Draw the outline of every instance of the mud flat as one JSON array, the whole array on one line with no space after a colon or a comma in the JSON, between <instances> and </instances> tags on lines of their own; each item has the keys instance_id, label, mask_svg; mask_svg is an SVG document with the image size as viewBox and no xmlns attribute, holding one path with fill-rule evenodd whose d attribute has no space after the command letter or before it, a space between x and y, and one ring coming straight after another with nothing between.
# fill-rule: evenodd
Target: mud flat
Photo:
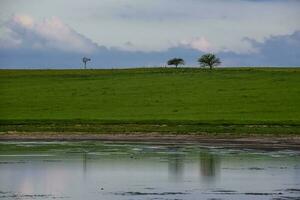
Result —
<instances>
[{"instance_id":1,"label":"mud flat","mask_svg":"<svg viewBox=\"0 0 300 200\"><path fill-rule=\"evenodd\" d=\"M277 137L271 136L259 136L255 135L251 136L232 136L228 135L225 137L221 135L209 136L210 135L178 134L172 134L152 133L144 134L146 133L110 134L100 134L78 133L53 133L55 132L41 133L36 132L34 133L18 133L0 134L0 141L101 141L124 142L164 143L169 144L200 144L210 146L219 146L235 148L273 149L283 149L300 150L300 136Z\"/></svg>"}]
</instances>

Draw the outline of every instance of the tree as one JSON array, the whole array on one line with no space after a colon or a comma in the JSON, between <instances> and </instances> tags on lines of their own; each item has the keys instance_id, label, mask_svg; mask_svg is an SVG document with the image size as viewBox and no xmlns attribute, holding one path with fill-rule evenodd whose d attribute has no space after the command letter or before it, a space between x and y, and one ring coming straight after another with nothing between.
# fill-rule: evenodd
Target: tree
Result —
<instances>
[{"instance_id":1,"label":"tree","mask_svg":"<svg viewBox=\"0 0 300 200\"><path fill-rule=\"evenodd\" d=\"M177 69L178 64L179 65L184 65L185 63L183 59L179 58L172 58L174 59L170 59L167 63L169 65L175 65Z\"/></svg>"},{"instance_id":2,"label":"tree","mask_svg":"<svg viewBox=\"0 0 300 200\"><path fill-rule=\"evenodd\" d=\"M200 62L201 67L205 67L208 66L211 70L214 66L215 67L221 64L221 62L219 58L218 58L213 54L209 53L209 54L202 55L198 60L199 64Z\"/></svg>"},{"instance_id":3,"label":"tree","mask_svg":"<svg viewBox=\"0 0 300 200\"><path fill-rule=\"evenodd\" d=\"M82 60L84 64L84 69L86 69L86 63L90 61L91 61L91 59L86 57L83 57Z\"/></svg>"}]
</instances>

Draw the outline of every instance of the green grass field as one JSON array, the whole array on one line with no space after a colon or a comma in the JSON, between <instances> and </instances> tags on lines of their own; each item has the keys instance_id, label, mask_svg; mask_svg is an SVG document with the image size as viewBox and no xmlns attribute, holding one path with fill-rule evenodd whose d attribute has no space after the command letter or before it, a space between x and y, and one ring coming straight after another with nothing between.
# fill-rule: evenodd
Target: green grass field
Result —
<instances>
[{"instance_id":1,"label":"green grass field","mask_svg":"<svg viewBox=\"0 0 300 200\"><path fill-rule=\"evenodd\" d=\"M211 71L202 69L182 68L178 69L170 68L139 68L141 69L108 70L0 70L0 114L1 132L14 131L72 131L95 132L145 132L149 131L170 132L198 132L221 133L225 132L246 133L283 133L300 134L300 69L294 68L244 68L218 69Z\"/></svg>"}]
</instances>

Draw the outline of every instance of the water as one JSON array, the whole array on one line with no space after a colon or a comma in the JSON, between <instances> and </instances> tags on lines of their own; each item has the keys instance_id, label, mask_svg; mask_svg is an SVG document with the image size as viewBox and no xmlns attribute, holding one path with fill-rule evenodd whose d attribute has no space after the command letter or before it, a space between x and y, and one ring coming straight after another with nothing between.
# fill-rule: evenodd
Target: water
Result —
<instances>
[{"instance_id":1,"label":"water","mask_svg":"<svg viewBox=\"0 0 300 200\"><path fill-rule=\"evenodd\" d=\"M292 151L267 151L243 149L238 150L221 148L203 147L196 145L133 144L93 142L32 142L12 143L2 142L0 146L0 199L30 199L43 200L47 199L104 200L181 200L216 199L229 200L267 199L277 200L300 199L300 152Z\"/></svg>"}]
</instances>

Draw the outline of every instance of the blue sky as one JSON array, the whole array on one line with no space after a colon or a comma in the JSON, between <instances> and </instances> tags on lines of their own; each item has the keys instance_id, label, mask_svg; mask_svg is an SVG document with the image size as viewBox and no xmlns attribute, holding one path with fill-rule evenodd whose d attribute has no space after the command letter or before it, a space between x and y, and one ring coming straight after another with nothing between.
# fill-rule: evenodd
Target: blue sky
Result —
<instances>
[{"instance_id":1,"label":"blue sky","mask_svg":"<svg viewBox=\"0 0 300 200\"><path fill-rule=\"evenodd\" d=\"M196 60L201 55L208 52L216 53L223 62L222 66L300 66L300 1L296 0L75 0L0 0L0 68L77 68L82 66L81 59L84 56L92 57L92 61L89 66L95 68L129 67L146 66L164 66L167 59L174 57L181 57L185 59L187 64L191 66L197 66Z\"/></svg>"}]
</instances>

